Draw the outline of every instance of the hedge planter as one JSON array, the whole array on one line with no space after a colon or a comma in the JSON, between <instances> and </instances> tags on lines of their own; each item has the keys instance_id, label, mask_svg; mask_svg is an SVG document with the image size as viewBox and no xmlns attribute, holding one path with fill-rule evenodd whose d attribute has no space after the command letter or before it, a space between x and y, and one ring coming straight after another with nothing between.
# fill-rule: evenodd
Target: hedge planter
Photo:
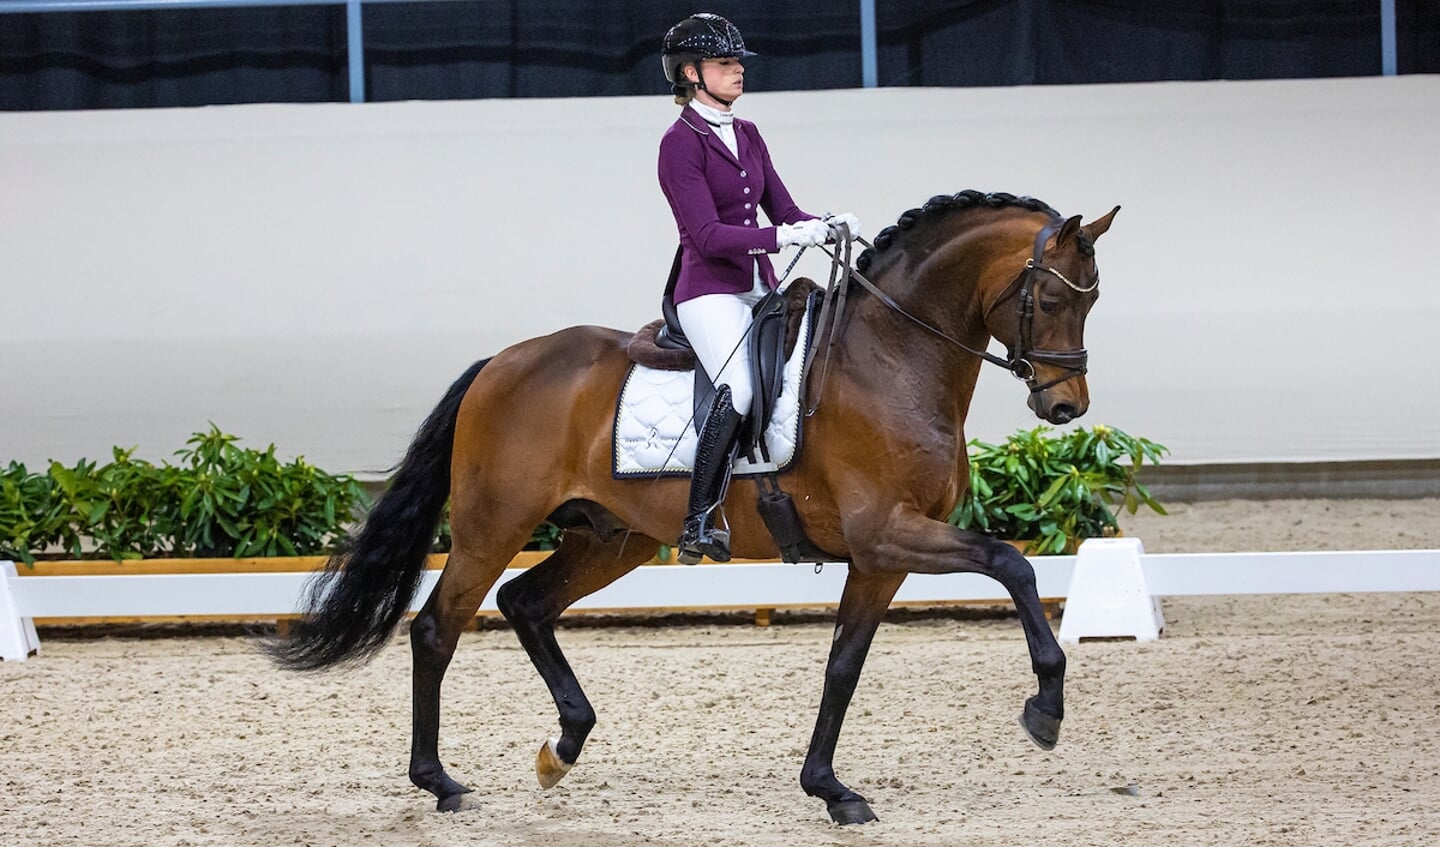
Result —
<instances>
[{"instance_id":1,"label":"hedge planter","mask_svg":"<svg viewBox=\"0 0 1440 847\"><path fill-rule=\"evenodd\" d=\"M195 433L177 453L179 463L157 465L133 458L133 450L114 449L112 462L102 465L83 460L72 467L53 461L46 473L33 473L15 462L0 470L0 559L15 559L21 576L310 572L322 568L329 550L366 511L370 498L351 476L329 474L300 459L281 463L273 445L262 451L242 448L212 424L208 431ZM1133 513L1142 505L1164 512L1136 477L1146 462L1157 463L1166 448L1109 426L1051 436L1046 426L1014 434L1003 445L970 442L971 487L949 518L955 525L997 537L1033 539L1013 544L1027 555L1074 552L1080 539L1118 534L1117 508ZM558 541L559 529L546 525L535 529L530 552L520 553L508 567L524 569L544 559ZM449 549L449 521L441 521L434 550ZM671 549L662 546L651 565L674 565ZM428 565L443 568L445 553L434 554ZM768 623L771 609L757 610L757 623ZM53 562L57 553L78 558Z\"/></svg>"},{"instance_id":2,"label":"hedge planter","mask_svg":"<svg viewBox=\"0 0 1440 847\"><path fill-rule=\"evenodd\" d=\"M1127 434L1116 428L1100 425L1089 431L1080 427L1063 435L1049 435L1051 428L1043 426L1011 435L1002 445L973 441L969 442L970 488L949 518L958 527L1005 539L1033 539L1022 548L1029 556L1073 552L1081 539L1119 535L1118 509L1134 514L1142 504L1163 515L1166 511L1137 479L1146 462L1156 465L1167 450L1164 446Z\"/></svg>"}]
</instances>

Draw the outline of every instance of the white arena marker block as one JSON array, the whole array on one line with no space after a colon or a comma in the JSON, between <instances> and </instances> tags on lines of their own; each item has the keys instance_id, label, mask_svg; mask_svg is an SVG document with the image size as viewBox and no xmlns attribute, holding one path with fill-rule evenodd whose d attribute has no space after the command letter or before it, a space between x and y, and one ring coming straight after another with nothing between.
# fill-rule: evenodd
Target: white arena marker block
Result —
<instances>
[{"instance_id":1,"label":"white arena marker block","mask_svg":"<svg viewBox=\"0 0 1440 847\"><path fill-rule=\"evenodd\" d=\"M1142 564L1143 546L1137 538L1087 539L1079 548L1059 632L1061 643L1076 644L1083 638L1109 638L1132 637L1139 641L1157 640L1165 625L1159 599L1149 592Z\"/></svg>"},{"instance_id":2,"label":"white arena marker block","mask_svg":"<svg viewBox=\"0 0 1440 847\"><path fill-rule=\"evenodd\" d=\"M7 661L25 661L31 653L39 653L39 642L32 618L21 616L11 585L19 577L14 563L10 561L0 561L0 659Z\"/></svg>"}]
</instances>

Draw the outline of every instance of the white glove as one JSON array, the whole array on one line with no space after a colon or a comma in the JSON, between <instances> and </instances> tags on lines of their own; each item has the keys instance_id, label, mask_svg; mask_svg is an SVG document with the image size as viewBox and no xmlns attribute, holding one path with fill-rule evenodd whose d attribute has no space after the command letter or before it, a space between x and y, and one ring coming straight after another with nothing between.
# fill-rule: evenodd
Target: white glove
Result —
<instances>
[{"instance_id":1,"label":"white glove","mask_svg":"<svg viewBox=\"0 0 1440 847\"><path fill-rule=\"evenodd\" d=\"M825 243L830 236L830 230L823 220L811 219L791 224L783 224L776 227L777 237L777 247L797 246L804 247L818 246Z\"/></svg>"},{"instance_id":2,"label":"white glove","mask_svg":"<svg viewBox=\"0 0 1440 847\"><path fill-rule=\"evenodd\" d=\"M842 213L827 215L824 219L825 223L830 226L835 226L842 223L848 226L849 234L852 240L861 238L862 234L860 221L855 215L848 213Z\"/></svg>"}]
</instances>

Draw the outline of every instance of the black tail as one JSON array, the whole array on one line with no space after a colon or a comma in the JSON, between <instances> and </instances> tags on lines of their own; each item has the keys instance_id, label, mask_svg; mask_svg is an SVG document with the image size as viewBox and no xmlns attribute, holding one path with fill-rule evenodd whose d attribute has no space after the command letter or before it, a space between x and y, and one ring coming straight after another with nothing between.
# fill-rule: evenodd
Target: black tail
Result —
<instances>
[{"instance_id":1,"label":"black tail","mask_svg":"<svg viewBox=\"0 0 1440 847\"><path fill-rule=\"evenodd\" d=\"M359 532L328 559L324 570L308 584L303 603L305 614L286 639L275 638L262 647L282 668L304 671L319 670L342 663L367 661L385 645L408 607L417 588L449 493L451 459L457 412L469 387L488 359L475 363L452 385L415 436L390 485L371 510Z\"/></svg>"}]
</instances>

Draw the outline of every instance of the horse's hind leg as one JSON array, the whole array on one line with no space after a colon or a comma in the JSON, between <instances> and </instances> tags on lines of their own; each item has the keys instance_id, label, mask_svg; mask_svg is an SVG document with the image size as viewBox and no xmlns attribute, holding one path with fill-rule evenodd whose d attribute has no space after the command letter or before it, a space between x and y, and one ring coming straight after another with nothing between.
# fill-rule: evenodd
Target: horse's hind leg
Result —
<instances>
[{"instance_id":1,"label":"horse's hind leg","mask_svg":"<svg viewBox=\"0 0 1440 847\"><path fill-rule=\"evenodd\" d=\"M660 542L637 534L623 533L606 542L587 530L571 530L566 533L559 548L552 556L504 585L497 594L497 606L512 624L520 641L550 691L559 712L561 735L543 744L536 761L537 778L544 789L554 786L572 768L597 717L555 638L554 624L562 612L576 601L606 586L655 555Z\"/></svg>"},{"instance_id":2,"label":"horse's hind leg","mask_svg":"<svg viewBox=\"0 0 1440 847\"><path fill-rule=\"evenodd\" d=\"M436 795L438 811L457 811L461 806L462 795L472 790L449 777L441 764L438 752L441 683L460 636L508 562L508 557L485 562L457 548L450 554L445 568L434 590L412 623L410 630L413 667L412 743L409 773L412 784Z\"/></svg>"}]
</instances>

